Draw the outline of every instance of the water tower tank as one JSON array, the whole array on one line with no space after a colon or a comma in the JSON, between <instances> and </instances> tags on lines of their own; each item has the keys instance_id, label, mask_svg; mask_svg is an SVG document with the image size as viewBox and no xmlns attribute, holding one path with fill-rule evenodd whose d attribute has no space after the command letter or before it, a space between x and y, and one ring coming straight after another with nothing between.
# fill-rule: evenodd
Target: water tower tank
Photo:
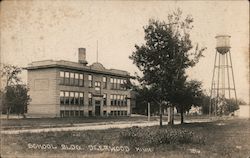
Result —
<instances>
[{"instance_id":1,"label":"water tower tank","mask_svg":"<svg viewBox=\"0 0 250 158\"><path fill-rule=\"evenodd\" d=\"M217 43L216 47L217 51L221 54L224 54L228 52L230 48L230 37L232 36L226 35L218 35L217 37L216 35Z\"/></svg>"}]
</instances>

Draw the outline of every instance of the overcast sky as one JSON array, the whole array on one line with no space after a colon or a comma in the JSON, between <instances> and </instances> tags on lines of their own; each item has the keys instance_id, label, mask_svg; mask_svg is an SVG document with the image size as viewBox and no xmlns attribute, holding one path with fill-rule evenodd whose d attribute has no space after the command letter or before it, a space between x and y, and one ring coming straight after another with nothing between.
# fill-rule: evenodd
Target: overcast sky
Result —
<instances>
[{"instance_id":1,"label":"overcast sky","mask_svg":"<svg viewBox=\"0 0 250 158\"><path fill-rule=\"evenodd\" d=\"M231 49L236 85L238 96L248 102L249 92L248 70L249 60L249 1L145 1L76 1L68 1L64 0L56 1L45 0L41 1L25 1L1 1L1 62L25 67L29 63L33 61L53 59L54 60L62 60L77 61L77 52L79 47L85 47L87 52L87 59L90 64L96 61L97 39L99 44L99 61L107 68L113 68L127 70L132 75L138 70L128 57L135 50L133 45L144 43L144 37L143 26L147 25L150 18L161 20L167 20L167 15L179 7L182 10L184 15L191 14L194 19L194 27L191 38L194 44L197 43L208 48L204 53L205 57L200 62L197 66L188 72L191 78L203 81L205 89L209 89L211 85L215 51L215 36L219 34L227 34L231 35ZM27 72L22 73L23 80L26 80Z\"/></svg>"}]
</instances>

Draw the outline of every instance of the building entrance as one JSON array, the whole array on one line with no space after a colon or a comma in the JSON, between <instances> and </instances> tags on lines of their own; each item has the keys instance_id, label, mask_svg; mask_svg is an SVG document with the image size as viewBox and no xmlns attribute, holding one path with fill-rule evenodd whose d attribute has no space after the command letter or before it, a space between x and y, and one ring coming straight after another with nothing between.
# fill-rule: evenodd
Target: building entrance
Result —
<instances>
[{"instance_id":1,"label":"building entrance","mask_svg":"<svg viewBox=\"0 0 250 158\"><path fill-rule=\"evenodd\" d=\"M101 101L96 100L95 103L95 116L100 116L101 108L100 110L101 102Z\"/></svg>"}]
</instances>

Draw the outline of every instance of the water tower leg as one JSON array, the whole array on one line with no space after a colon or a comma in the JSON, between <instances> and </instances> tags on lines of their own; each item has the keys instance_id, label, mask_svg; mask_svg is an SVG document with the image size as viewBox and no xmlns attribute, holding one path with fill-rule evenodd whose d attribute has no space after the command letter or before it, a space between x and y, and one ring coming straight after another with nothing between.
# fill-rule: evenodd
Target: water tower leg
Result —
<instances>
[{"instance_id":1,"label":"water tower leg","mask_svg":"<svg viewBox=\"0 0 250 158\"><path fill-rule=\"evenodd\" d=\"M210 98L209 113L209 117L213 116L212 115L212 110L213 102L212 104L213 99L212 101L214 90L215 90L214 87L215 89L214 84L214 76L216 67L217 53L215 53L215 57L214 64L213 73L211 87Z\"/></svg>"},{"instance_id":2,"label":"water tower leg","mask_svg":"<svg viewBox=\"0 0 250 158\"><path fill-rule=\"evenodd\" d=\"M229 100L231 97L231 93L230 80L229 68L230 66L228 62L228 52L226 55L226 62L227 66L226 64L227 70L228 84L229 96Z\"/></svg>"},{"instance_id":3,"label":"water tower leg","mask_svg":"<svg viewBox=\"0 0 250 158\"><path fill-rule=\"evenodd\" d=\"M217 99L215 100L217 100L215 104L215 116L217 116L217 106L219 102L219 96L220 82L219 83L220 76L220 71L221 67L220 66L220 55L219 53L218 67L217 65L218 70L217 83ZM218 53L217 50L216 53Z\"/></svg>"},{"instance_id":4,"label":"water tower leg","mask_svg":"<svg viewBox=\"0 0 250 158\"><path fill-rule=\"evenodd\" d=\"M232 77L233 83L234 89L233 87L235 94L236 105L237 103L238 105L237 98L237 97L235 85L234 75L232 63L231 57L231 53L229 50L228 54L229 53L230 62L232 73Z\"/></svg>"},{"instance_id":5,"label":"water tower leg","mask_svg":"<svg viewBox=\"0 0 250 158\"><path fill-rule=\"evenodd\" d=\"M226 53L226 63L227 73L228 87L228 98L231 99L231 92L230 79L229 68L230 66L228 62L228 53ZM230 105L229 108L229 114L231 110L231 109Z\"/></svg>"}]
</instances>

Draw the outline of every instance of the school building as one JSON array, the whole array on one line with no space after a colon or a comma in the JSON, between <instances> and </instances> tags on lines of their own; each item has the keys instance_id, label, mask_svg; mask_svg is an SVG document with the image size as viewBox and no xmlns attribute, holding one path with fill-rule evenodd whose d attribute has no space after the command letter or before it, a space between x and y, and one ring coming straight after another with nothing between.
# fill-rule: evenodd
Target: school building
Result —
<instances>
[{"instance_id":1,"label":"school building","mask_svg":"<svg viewBox=\"0 0 250 158\"><path fill-rule=\"evenodd\" d=\"M78 56L79 62L74 62L61 60L57 61L49 60L39 61L33 62L26 67L28 74L28 85L30 89L29 93L32 100L28 106L28 111L27 115L31 117L73 117L96 116L127 116L131 114L131 90L127 88L127 84L130 78L131 77L127 71L112 69L107 69L100 63L96 62L89 66L86 60L86 48L79 48Z\"/></svg>"}]
</instances>

